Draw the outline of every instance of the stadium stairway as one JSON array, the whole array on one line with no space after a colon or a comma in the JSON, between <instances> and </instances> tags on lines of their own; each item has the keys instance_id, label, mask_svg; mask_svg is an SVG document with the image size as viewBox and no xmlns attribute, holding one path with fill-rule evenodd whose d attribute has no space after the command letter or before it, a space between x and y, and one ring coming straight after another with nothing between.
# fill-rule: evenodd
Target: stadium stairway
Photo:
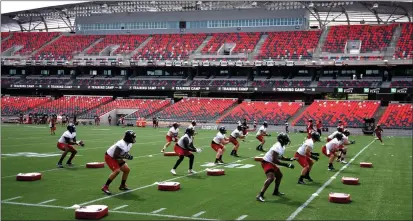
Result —
<instances>
[{"instance_id":1,"label":"stadium stairway","mask_svg":"<svg viewBox=\"0 0 413 221\"><path fill-rule=\"evenodd\" d=\"M217 119L216 119L215 123L218 124L220 124L223 119L237 106L239 105L238 102L235 102L234 104L229 107L224 111L223 112L219 118ZM241 120L240 118L239 120ZM235 121L234 123L236 123Z\"/></svg>"},{"instance_id":2,"label":"stadium stairway","mask_svg":"<svg viewBox=\"0 0 413 221\"><path fill-rule=\"evenodd\" d=\"M256 58L259 54L261 50L261 48L264 43L267 39L268 38L268 34L263 34L258 42L255 47L253 51L249 56L250 61L251 60Z\"/></svg>"},{"instance_id":3,"label":"stadium stairway","mask_svg":"<svg viewBox=\"0 0 413 221\"><path fill-rule=\"evenodd\" d=\"M294 115L289 118L287 122L288 122L289 125L291 125L294 119L295 119L301 115L308 107L308 104L307 106L305 105L301 107Z\"/></svg>"},{"instance_id":4,"label":"stadium stairway","mask_svg":"<svg viewBox=\"0 0 413 221\"><path fill-rule=\"evenodd\" d=\"M58 40L62 35L59 35L53 39L40 47L36 50L31 53L30 57L35 55L40 51L42 50L47 46Z\"/></svg>"},{"instance_id":5,"label":"stadium stairway","mask_svg":"<svg viewBox=\"0 0 413 221\"><path fill-rule=\"evenodd\" d=\"M106 105L106 104L111 102L115 100L112 98L113 99L106 101L108 102L103 102L86 110L82 112L76 113L77 116L81 116L92 110L104 105Z\"/></svg>"},{"instance_id":6,"label":"stadium stairway","mask_svg":"<svg viewBox=\"0 0 413 221\"><path fill-rule=\"evenodd\" d=\"M134 50L130 53L131 54L125 57L128 59L129 59L133 58L136 53L138 53L138 51L148 44L149 41L151 41L152 37L149 37L144 41Z\"/></svg>"},{"instance_id":7,"label":"stadium stairway","mask_svg":"<svg viewBox=\"0 0 413 221\"><path fill-rule=\"evenodd\" d=\"M385 81L387 82L382 82L381 87L384 88L389 88L391 83L392 82Z\"/></svg>"},{"instance_id":8,"label":"stadium stairway","mask_svg":"<svg viewBox=\"0 0 413 221\"><path fill-rule=\"evenodd\" d=\"M85 56L87 51L94 47L96 45L104 39L103 37L101 38L100 38L93 43L87 47L80 53L79 52L78 56Z\"/></svg>"},{"instance_id":9,"label":"stadium stairway","mask_svg":"<svg viewBox=\"0 0 413 221\"><path fill-rule=\"evenodd\" d=\"M376 119L376 123L378 123L378 122L381 118L385 111L387 107L380 106L377 111L374 115L374 119Z\"/></svg>"},{"instance_id":10,"label":"stadium stairway","mask_svg":"<svg viewBox=\"0 0 413 221\"><path fill-rule=\"evenodd\" d=\"M6 37L1 39L1 41L3 41L7 40L12 37L13 34L11 33Z\"/></svg>"},{"instance_id":11,"label":"stadium stairway","mask_svg":"<svg viewBox=\"0 0 413 221\"><path fill-rule=\"evenodd\" d=\"M197 54L202 52L200 51L205 47L212 37L213 36L207 36L200 46L195 50L193 54Z\"/></svg>"},{"instance_id":12,"label":"stadium stairway","mask_svg":"<svg viewBox=\"0 0 413 221\"><path fill-rule=\"evenodd\" d=\"M154 116L157 116L158 113L172 105L177 102L180 102L178 101L177 101L173 103L171 102L163 107L162 107L158 109L152 113L148 115L147 115L143 117L149 121L151 121ZM126 116L125 115L125 119L126 117L127 119L130 114ZM132 112L131 114L133 114Z\"/></svg>"},{"instance_id":13,"label":"stadium stairway","mask_svg":"<svg viewBox=\"0 0 413 221\"><path fill-rule=\"evenodd\" d=\"M319 41L317 45L316 50L313 55L313 59L319 59L322 52L322 47L323 49L324 44L329 32L330 28L327 26L323 31L319 39Z\"/></svg>"},{"instance_id":14,"label":"stadium stairway","mask_svg":"<svg viewBox=\"0 0 413 221\"><path fill-rule=\"evenodd\" d=\"M391 58L392 60L394 53L395 55L397 44L401 35L402 29L402 27L398 26L394 29L394 30L392 38L388 48L387 49L385 53L384 59L390 60Z\"/></svg>"}]
</instances>

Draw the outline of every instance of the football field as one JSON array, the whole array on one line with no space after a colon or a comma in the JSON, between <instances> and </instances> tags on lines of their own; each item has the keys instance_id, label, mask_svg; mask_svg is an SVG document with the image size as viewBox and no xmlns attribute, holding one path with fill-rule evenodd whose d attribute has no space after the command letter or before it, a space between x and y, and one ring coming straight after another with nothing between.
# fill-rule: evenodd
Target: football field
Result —
<instances>
[{"instance_id":1,"label":"football field","mask_svg":"<svg viewBox=\"0 0 413 221\"><path fill-rule=\"evenodd\" d=\"M189 159L185 158L177 170L175 177L169 172L178 157L165 157L160 151L165 142L166 128L133 128L137 133L137 141L130 152L135 158L127 163L131 169L127 183L131 191L123 192L117 190L121 180L121 175L111 184L110 189L113 194L109 197L100 190L111 171L107 167L98 169L89 169L84 166L89 162L104 162L104 154L107 148L123 137L124 131L132 128L77 126L77 139L85 142L86 146L78 148L78 155L73 159L74 167L58 169L56 165L61 153L56 147L56 142L66 128L59 125L56 134L52 137L47 126L2 125L1 133L1 220L74 220L74 213L73 205L108 205L110 214L103 220L292 220L412 220L412 137L392 137L384 136L385 145L381 145L370 136L350 136L357 143L349 146L347 165L334 163L336 171L327 171L327 157L321 154L319 161L314 164L311 174L314 182L303 185L296 184L302 167L295 161L295 169L280 167L284 175L280 188L284 196L271 196L275 184L270 186L265 195L267 202L261 203L255 199L265 180L265 175L259 162L254 161L254 157L262 154L254 149L258 144L253 132L247 137L246 142L240 142L239 158L229 156L233 144L228 144L222 160L228 164L217 166L211 165L215 158L215 153L210 146L211 140L217 131L199 130L194 142L195 146L203 148L203 152L195 154L194 170L199 173L191 176L187 175ZM292 143L287 147L285 157L291 157L304 140L305 134L290 134ZM329 192L347 193L351 195L351 204L335 204L328 201ZM42 172L42 179L34 182L24 182L16 181L16 173ZM180 191L170 192L157 190L157 182L175 181L181 184ZM226 174L222 176L206 176L205 168L224 168ZM343 176L360 178L360 185L345 185L340 182ZM263 148L268 150L275 141L277 135L274 131ZM373 168L360 168L359 162L373 162ZM315 152L321 153L322 142L315 145ZM173 151L173 144L166 150ZM184 128L182 126L180 134L182 137Z\"/></svg>"}]
</instances>

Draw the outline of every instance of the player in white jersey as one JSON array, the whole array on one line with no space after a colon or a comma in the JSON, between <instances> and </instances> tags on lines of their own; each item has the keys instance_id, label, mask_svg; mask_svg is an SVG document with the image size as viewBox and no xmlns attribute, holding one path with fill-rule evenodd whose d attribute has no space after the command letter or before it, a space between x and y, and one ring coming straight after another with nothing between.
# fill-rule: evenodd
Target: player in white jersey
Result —
<instances>
[{"instance_id":1,"label":"player in white jersey","mask_svg":"<svg viewBox=\"0 0 413 221\"><path fill-rule=\"evenodd\" d=\"M239 146L239 142L237 140L238 138L242 139L246 137L245 136L242 131L242 126L237 126L237 128L231 133L229 138L229 142L231 142L234 146L233 150L232 150L230 155L232 156L239 157L237 153Z\"/></svg>"},{"instance_id":2,"label":"player in white jersey","mask_svg":"<svg viewBox=\"0 0 413 221\"><path fill-rule=\"evenodd\" d=\"M292 158L288 158L284 157L285 146L289 144L290 140L287 134L283 133L280 133L277 138L278 142L273 145L270 149L264 156L261 162L262 167L265 173L267 178L259 194L256 198L258 201L263 202L265 201L264 197L264 193L275 179L275 187L273 195L284 195L284 193L279 192L279 188L281 181L283 175L277 165L288 167L293 169L294 165L290 163L284 163L279 160L286 161L292 161L296 159Z\"/></svg>"},{"instance_id":3,"label":"player in white jersey","mask_svg":"<svg viewBox=\"0 0 413 221\"><path fill-rule=\"evenodd\" d=\"M341 143L342 143L339 147L340 154L337 159L337 162L341 162L342 164L346 164L345 158L347 153L347 145L354 144L355 142L356 141L351 141L349 140L350 132L348 129L345 129L343 132L343 137Z\"/></svg>"},{"instance_id":4,"label":"player in white jersey","mask_svg":"<svg viewBox=\"0 0 413 221\"><path fill-rule=\"evenodd\" d=\"M194 134L195 131L191 128L187 128L185 132L185 135L181 137L175 145L174 148L175 154L176 152L179 156L179 157L175 164L173 168L170 172L174 175L176 175L176 170L177 168L183 160L185 156L189 158L189 168L188 173L191 174L195 173L195 171L193 171L194 157L195 156L191 153L194 152L201 152L201 150L194 147L192 138Z\"/></svg>"},{"instance_id":5,"label":"player in white jersey","mask_svg":"<svg viewBox=\"0 0 413 221\"><path fill-rule=\"evenodd\" d=\"M294 156L294 157L303 168L301 172L301 175L298 180L298 184L305 184L303 179L305 179L311 182L313 181L310 176L310 172L312 168L313 163L312 159L313 159L318 162L318 159L319 153L313 153L314 143L320 141L320 136L318 132L313 131L311 134L311 139L307 139L298 149Z\"/></svg>"},{"instance_id":6,"label":"player in white jersey","mask_svg":"<svg viewBox=\"0 0 413 221\"><path fill-rule=\"evenodd\" d=\"M195 120L194 119L188 127L189 129L193 129L194 130L194 134L193 136L192 139L195 135L196 134L198 133L195 131L195 127L197 124Z\"/></svg>"},{"instance_id":7,"label":"player in white jersey","mask_svg":"<svg viewBox=\"0 0 413 221\"><path fill-rule=\"evenodd\" d=\"M337 127L337 131L334 132L327 137L327 142L331 141L336 135L336 134L341 133L343 133L343 130L339 127Z\"/></svg>"},{"instance_id":8,"label":"player in white jersey","mask_svg":"<svg viewBox=\"0 0 413 221\"><path fill-rule=\"evenodd\" d=\"M60 159L57 164L57 167L62 168L64 168L63 167L62 163L68 152L72 152L70 157L66 163L67 166L73 166L72 162L71 162L77 153L77 150L72 146L75 145L80 146L84 146L84 145L83 141L76 141L76 128L74 124L70 123L69 123L67 127L67 131L65 131L59 139L57 144L57 148L63 151L64 151Z\"/></svg>"},{"instance_id":9,"label":"player in white jersey","mask_svg":"<svg viewBox=\"0 0 413 221\"><path fill-rule=\"evenodd\" d=\"M225 136L226 132L226 128L224 127L220 127L218 132L211 142L211 148L215 150L214 151L218 152L216 154L215 164L224 164L223 159L222 161L222 156L225 150L224 144L225 145L229 143L229 139Z\"/></svg>"},{"instance_id":10,"label":"player in white jersey","mask_svg":"<svg viewBox=\"0 0 413 221\"><path fill-rule=\"evenodd\" d=\"M335 170L334 169L333 164L335 157L339 156L337 154L338 149L341 144L342 146L342 142L343 134L339 133L337 133L334 138L330 141L324 146L322 148L322 153L329 158L328 170L331 171Z\"/></svg>"},{"instance_id":11,"label":"player in white jersey","mask_svg":"<svg viewBox=\"0 0 413 221\"><path fill-rule=\"evenodd\" d=\"M254 119L253 124L254 132L257 128L257 121L255 120Z\"/></svg>"},{"instance_id":12,"label":"player in white jersey","mask_svg":"<svg viewBox=\"0 0 413 221\"><path fill-rule=\"evenodd\" d=\"M257 138L260 142L260 143L256 148L256 150L264 152L263 147L263 146L265 143L264 135L265 136L269 136L271 135L266 132L266 131L268 127L268 124L265 120L263 124L261 127L260 127L256 135L256 140Z\"/></svg>"},{"instance_id":13,"label":"player in white jersey","mask_svg":"<svg viewBox=\"0 0 413 221\"><path fill-rule=\"evenodd\" d=\"M172 141L177 142L179 138L178 136L179 130L179 124L175 122L172 125L172 126L168 131L166 135L166 139L167 143L166 143L161 151L163 153L166 149L171 143Z\"/></svg>"},{"instance_id":14,"label":"player in white jersey","mask_svg":"<svg viewBox=\"0 0 413 221\"><path fill-rule=\"evenodd\" d=\"M133 156L129 153L132 147L132 144L136 142L136 135L134 131L129 130L124 133L124 138L113 145L106 151L105 156L105 161L112 172L109 176L105 184L101 189L104 192L109 195L112 193L109 190L109 186L113 180L117 177L121 170L123 172L122 177L121 186L120 184L119 190L126 191L130 189L126 185L126 183L130 169L124 159L131 160L133 159Z\"/></svg>"}]
</instances>

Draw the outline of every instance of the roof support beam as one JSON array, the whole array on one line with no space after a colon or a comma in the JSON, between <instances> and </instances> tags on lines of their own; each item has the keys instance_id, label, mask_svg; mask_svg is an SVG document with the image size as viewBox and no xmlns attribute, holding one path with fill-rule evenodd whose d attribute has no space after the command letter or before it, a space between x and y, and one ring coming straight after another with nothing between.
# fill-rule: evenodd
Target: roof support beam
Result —
<instances>
[{"instance_id":1,"label":"roof support beam","mask_svg":"<svg viewBox=\"0 0 413 221\"><path fill-rule=\"evenodd\" d=\"M406 13L405 16L407 16L407 17L410 23L411 21L412 23L411 18L412 17L409 12L404 6L400 5L396 6L401 9Z\"/></svg>"},{"instance_id":2,"label":"roof support beam","mask_svg":"<svg viewBox=\"0 0 413 221\"><path fill-rule=\"evenodd\" d=\"M312 11L305 3L306 2L300 2L311 14L319 23L321 29L323 26L318 12L314 7L313 11L314 9L314 14Z\"/></svg>"},{"instance_id":3,"label":"roof support beam","mask_svg":"<svg viewBox=\"0 0 413 221\"><path fill-rule=\"evenodd\" d=\"M47 33L48 31L48 26L46 21L45 20L44 16L41 16L41 19L44 24L46 31Z\"/></svg>"},{"instance_id":4,"label":"roof support beam","mask_svg":"<svg viewBox=\"0 0 413 221\"><path fill-rule=\"evenodd\" d=\"M345 7L343 5L342 8L342 13L344 13L346 17L347 21L347 24L350 25L350 21L349 16Z\"/></svg>"}]
</instances>

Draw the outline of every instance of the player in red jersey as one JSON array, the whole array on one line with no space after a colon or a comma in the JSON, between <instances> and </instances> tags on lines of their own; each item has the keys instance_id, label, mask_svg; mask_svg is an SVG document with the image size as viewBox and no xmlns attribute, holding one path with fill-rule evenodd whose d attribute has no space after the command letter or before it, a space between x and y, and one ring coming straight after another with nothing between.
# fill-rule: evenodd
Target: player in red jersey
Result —
<instances>
[{"instance_id":1,"label":"player in red jersey","mask_svg":"<svg viewBox=\"0 0 413 221\"><path fill-rule=\"evenodd\" d=\"M379 140L380 141L383 146L384 144L384 142L382 140L382 135L383 129L382 129L380 124L378 124L375 129L376 140Z\"/></svg>"},{"instance_id":2,"label":"player in red jersey","mask_svg":"<svg viewBox=\"0 0 413 221\"><path fill-rule=\"evenodd\" d=\"M49 118L49 126L51 135L55 135L56 126L57 116L56 117L53 113Z\"/></svg>"},{"instance_id":3,"label":"player in red jersey","mask_svg":"<svg viewBox=\"0 0 413 221\"><path fill-rule=\"evenodd\" d=\"M237 153L239 146L239 141L238 143L237 138L243 139L244 137L245 139L245 135L243 135L242 128L243 130L243 126L237 126L237 127L231 134L229 138L229 142L231 142L234 146L233 150L232 150L230 155L232 156L239 157Z\"/></svg>"},{"instance_id":4,"label":"player in red jersey","mask_svg":"<svg viewBox=\"0 0 413 221\"><path fill-rule=\"evenodd\" d=\"M226 132L226 128L224 127L220 127L218 132L211 142L211 148L215 151L217 152L215 162L215 164L224 164L223 159L222 161L222 156L225 150L224 144L225 145L229 143L229 139L225 136Z\"/></svg>"},{"instance_id":5,"label":"player in red jersey","mask_svg":"<svg viewBox=\"0 0 413 221\"><path fill-rule=\"evenodd\" d=\"M307 128L307 139L310 139L311 138L311 134L314 130L313 121L311 118L309 121L308 119Z\"/></svg>"},{"instance_id":6,"label":"player in red jersey","mask_svg":"<svg viewBox=\"0 0 413 221\"><path fill-rule=\"evenodd\" d=\"M256 196L256 199L261 202L265 202L264 194L267 189L271 184L271 183L275 181L275 188L273 194L279 196L284 195L284 193L279 192L279 188L283 175L280 170L280 168L276 165L284 166L293 169L294 165L291 163L285 163L280 161L292 161L296 159L292 158L287 158L283 156L285 151L285 146L289 144L290 140L287 134L283 133L280 133L277 138L277 141L264 156L262 162L261 160L261 165L265 173L267 178L258 196Z\"/></svg>"},{"instance_id":7,"label":"player in red jersey","mask_svg":"<svg viewBox=\"0 0 413 221\"><path fill-rule=\"evenodd\" d=\"M294 157L303 168L301 172L301 176L299 177L298 184L305 184L303 179L306 179L311 182L313 181L310 176L310 172L312 168L313 162L311 159L318 161L318 159L319 153L315 153L313 152L314 144L315 142L319 142L320 140L320 136L317 132L313 131L311 135L311 139L307 139L297 150L297 151L294 156Z\"/></svg>"},{"instance_id":8,"label":"player in red jersey","mask_svg":"<svg viewBox=\"0 0 413 221\"><path fill-rule=\"evenodd\" d=\"M128 129L125 134L122 140L120 140L115 144L108 149L105 154L105 161L108 166L112 171L107 180L105 184L101 189L104 192L109 195L112 193L109 190L109 186L113 180L117 177L121 170L123 172L122 177L121 186L120 184L119 190L125 191L129 190L126 184L127 179L130 171L128 164L123 159L131 160L134 158L129 153L132 147L132 144L136 142L136 135L134 131Z\"/></svg>"},{"instance_id":9,"label":"player in red jersey","mask_svg":"<svg viewBox=\"0 0 413 221\"><path fill-rule=\"evenodd\" d=\"M162 152L164 152L169 145L170 145L172 141L177 142L179 138L178 136L179 130L179 124L175 122L172 125L172 126L167 133L166 138L167 143L166 143L161 151Z\"/></svg>"},{"instance_id":10,"label":"player in red jersey","mask_svg":"<svg viewBox=\"0 0 413 221\"><path fill-rule=\"evenodd\" d=\"M322 124L321 120L318 120L316 125L317 131L320 136L322 135Z\"/></svg>"}]
</instances>

